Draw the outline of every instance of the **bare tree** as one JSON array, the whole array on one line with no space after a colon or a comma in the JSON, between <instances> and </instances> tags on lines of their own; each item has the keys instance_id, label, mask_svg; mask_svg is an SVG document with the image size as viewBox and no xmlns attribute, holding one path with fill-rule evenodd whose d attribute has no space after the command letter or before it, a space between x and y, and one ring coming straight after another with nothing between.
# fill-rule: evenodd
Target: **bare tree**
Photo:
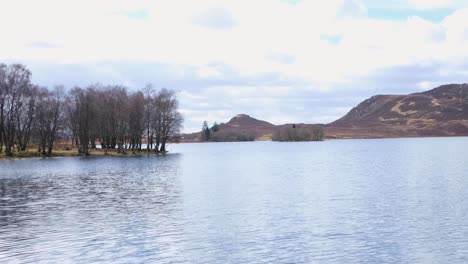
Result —
<instances>
[{"instance_id":1,"label":"bare tree","mask_svg":"<svg viewBox=\"0 0 468 264\"><path fill-rule=\"evenodd\" d=\"M175 92L171 90L162 89L158 96L160 97L158 106L160 113L160 128L161 146L159 150L161 152L166 152L166 145L167 141L179 133L183 123L183 117L178 111L178 103Z\"/></svg>"},{"instance_id":2,"label":"bare tree","mask_svg":"<svg viewBox=\"0 0 468 264\"><path fill-rule=\"evenodd\" d=\"M128 129L129 133L130 149L135 150L141 150L141 140L145 129L144 125L145 107L144 109L145 100L144 96L142 92L136 92L129 97L128 115L129 115L128 122L129 120Z\"/></svg>"},{"instance_id":3,"label":"bare tree","mask_svg":"<svg viewBox=\"0 0 468 264\"><path fill-rule=\"evenodd\" d=\"M38 87L34 86L30 86L30 88L26 90L22 100L22 107L19 108L19 112L17 116L18 120L16 121L17 125L17 131L16 129L17 139L18 142L17 147L18 151L24 151L26 150L30 140L32 129L33 131L33 122L35 118L36 102L38 90Z\"/></svg>"},{"instance_id":4,"label":"bare tree","mask_svg":"<svg viewBox=\"0 0 468 264\"><path fill-rule=\"evenodd\" d=\"M4 135L5 107L7 92L7 65L2 63L0 65L0 152L1 154L3 148L4 142Z\"/></svg>"},{"instance_id":5,"label":"bare tree","mask_svg":"<svg viewBox=\"0 0 468 264\"><path fill-rule=\"evenodd\" d=\"M152 130L152 120L154 119L155 111L155 104L153 103L154 97L153 98L154 90L153 85L151 84L147 84L143 89L144 97L145 95L144 101L145 111L144 124L146 132L147 144L146 148L148 152L152 149L153 145L153 141L154 133Z\"/></svg>"},{"instance_id":6,"label":"bare tree","mask_svg":"<svg viewBox=\"0 0 468 264\"><path fill-rule=\"evenodd\" d=\"M79 146L79 131L78 112L77 108L79 104L78 101L79 94L82 92L81 88L77 87L76 87L69 91L69 92L65 99L65 104L64 108L65 110L66 120L65 125L68 127L72 134L72 140L73 144L77 147Z\"/></svg>"},{"instance_id":7,"label":"bare tree","mask_svg":"<svg viewBox=\"0 0 468 264\"><path fill-rule=\"evenodd\" d=\"M38 152L41 152L45 156L52 156L53 147L57 137L57 132L62 126L62 110L64 98L64 88L61 86L56 86L52 92L43 87L38 94L38 98L36 114L36 128L39 141L38 148Z\"/></svg>"},{"instance_id":8,"label":"bare tree","mask_svg":"<svg viewBox=\"0 0 468 264\"><path fill-rule=\"evenodd\" d=\"M90 143L92 136L92 132L94 121L96 114L94 100L94 92L92 88L84 89L76 87L69 93L69 97L67 101L68 114L70 118L72 130L75 130L76 136L79 142L78 149L79 154L87 156L90 155Z\"/></svg>"},{"instance_id":9,"label":"bare tree","mask_svg":"<svg viewBox=\"0 0 468 264\"><path fill-rule=\"evenodd\" d=\"M142 150L142 139L146 136L147 144L146 149L165 152L167 142L177 137L183 122L183 117L178 111L178 102L174 91L163 89L156 93L151 84L147 85L142 91L130 92L123 86L104 86L97 84L85 88L75 87L66 93L63 87L59 86L51 90L32 85L30 81L31 73L25 66L18 64L7 65L0 63L0 153L4 148L6 156L12 156L14 150L25 151L31 142L37 144L38 150L43 156L51 156L59 135L72 139L72 143L78 147L79 155L89 155L91 149L96 148L96 141L100 142L102 148L109 149L116 149L120 153L125 153L129 148L133 151Z\"/></svg>"},{"instance_id":10,"label":"bare tree","mask_svg":"<svg viewBox=\"0 0 468 264\"><path fill-rule=\"evenodd\" d=\"M18 127L17 123L19 119L20 111L23 103L22 98L27 92L31 85L30 82L31 73L25 66L18 64L12 64L6 68L6 72L5 76L4 85L2 105L2 126L3 130L2 132L3 142L5 145L5 152L6 156L13 156L13 147L14 147L17 128Z\"/></svg>"}]
</instances>

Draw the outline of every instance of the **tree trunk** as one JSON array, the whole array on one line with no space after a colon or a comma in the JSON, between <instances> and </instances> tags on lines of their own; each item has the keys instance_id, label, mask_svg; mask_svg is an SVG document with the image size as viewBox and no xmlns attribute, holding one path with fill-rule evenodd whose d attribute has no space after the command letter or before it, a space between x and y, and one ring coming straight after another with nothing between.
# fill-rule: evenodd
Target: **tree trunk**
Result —
<instances>
[{"instance_id":1,"label":"tree trunk","mask_svg":"<svg viewBox=\"0 0 468 264\"><path fill-rule=\"evenodd\" d=\"M161 145L160 152L165 152L166 150L166 140L164 139L162 139Z\"/></svg>"},{"instance_id":2,"label":"tree trunk","mask_svg":"<svg viewBox=\"0 0 468 264\"><path fill-rule=\"evenodd\" d=\"M52 142L49 142L47 156L50 157L52 156L53 144Z\"/></svg>"},{"instance_id":3,"label":"tree trunk","mask_svg":"<svg viewBox=\"0 0 468 264\"><path fill-rule=\"evenodd\" d=\"M6 142L5 147L5 155L9 157L13 156L12 155L12 147L10 143L11 142Z\"/></svg>"}]
</instances>

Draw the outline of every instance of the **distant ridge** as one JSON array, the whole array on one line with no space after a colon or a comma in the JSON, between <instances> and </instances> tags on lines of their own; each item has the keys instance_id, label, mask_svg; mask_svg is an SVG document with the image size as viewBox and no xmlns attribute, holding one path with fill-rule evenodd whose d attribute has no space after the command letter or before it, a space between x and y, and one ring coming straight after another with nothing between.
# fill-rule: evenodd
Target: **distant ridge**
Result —
<instances>
[{"instance_id":1,"label":"distant ridge","mask_svg":"<svg viewBox=\"0 0 468 264\"><path fill-rule=\"evenodd\" d=\"M364 101L354 108L347 114L331 124L342 124L366 121L378 121L396 123L425 120L434 121L468 120L468 84L451 84L441 86L426 92L419 93L415 93L408 95L380 95L374 96Z\"/></svg>"},{"instance_id":2,"label":"distant ridge","mask_svg":"<svg viewBox=\"0 0 468 264\"><path fill-rule=\"evenodd\" d=\"M301 127L321 126L324 130L326 138L371 138L404 137L451 136L468 136L468 84L450 84L440 86L429 91L404 95L376 95L365 100L352 109L343 117L329 124L295 124ZM220 130L231 131L246 131L254 133L256 140L271 140L271 136L278 129L294 125L288 124L277 126L265 121L256 119L245 114L239 114L226 123L220 126ZM193 133L191 138L197 138L201 133Z\"/></svg>"},{"instance_id":3,"label":"distant ridge","mask_svg":"<svg viewBox=\"0 0 468 264\"><path fill-rule=\"evenodd\" d=\"M450 84L441 86L425 92L409 94L410 95L380 95L374 96L364 101L352 109L344 116L336 121L326 125L328 132L328 136L334 136L340 138L347 137L404 137L427 136L464 136L468 135L468 84Z\"/></svg>"}]
</instances>

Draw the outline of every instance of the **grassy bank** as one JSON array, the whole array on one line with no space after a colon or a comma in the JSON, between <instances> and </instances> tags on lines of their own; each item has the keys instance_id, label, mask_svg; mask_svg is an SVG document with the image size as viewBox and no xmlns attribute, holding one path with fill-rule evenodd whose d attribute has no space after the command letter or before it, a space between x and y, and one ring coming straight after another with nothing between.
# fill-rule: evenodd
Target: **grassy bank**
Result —
<instances>
[{"instance_id":1,"label":"grassy bank","mask_svg":"<svg viewBox=\"0 0 468 264\"><path fill-rule=\"evenodd\" d=\"M138 151L126 150L120 153L116 150L100 149L92 149L90 152L90 156L123 156L121 157L130 156L140 156L150 154L164 154L168 152L158 152L143 150ZM47 157L41 154L43 153L37 151L37 148L31 147L24 151L18 151L15 149L12 157L6 157L3 148L0 154L0 159L25 158L32 158ZM82 156L78 153L78 149L74 147L60 146L53 150L52 157L69 157Z\"/></svg>"}]
</instances>

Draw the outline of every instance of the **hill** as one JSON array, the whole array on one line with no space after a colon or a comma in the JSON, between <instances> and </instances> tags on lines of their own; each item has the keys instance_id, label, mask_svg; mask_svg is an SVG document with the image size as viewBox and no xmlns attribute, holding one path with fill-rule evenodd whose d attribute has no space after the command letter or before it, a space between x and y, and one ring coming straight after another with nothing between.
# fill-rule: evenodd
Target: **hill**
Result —
<instances>
[{"instance_id":1,"label":"hill","mask_svg":"<svg viewBox=\"0 0 468 264\"><path fill-rule=\"evenodd\" d=\"M352 109L343 117L329 124L295 124L299 127L310 127L319 126L323 127L326 138L374 138L397 137L450 136L468 136L468 84L449 84L424 92L405 95L377 95L365 100ZM272 135L276 130L291 126L294 124L276 125L256 119L244 114L240 114L234 117L227 123L220 125L220 131L232 133L249 133L255 136L255 140L271 140ZM199 138L200 133L195 133L188 137L194 139Z\"/></svg>"},{"instance_id":2,"label":"hill","mask_svg":"<svg viewBox=\"0 0 468 264\"><path fill-rule=\"evenodd\" d=\"M220 125L220 132L223 134L239 134L249 135L249 137L253 137L257 140L270 140L274 131L276 128L276 126L268 122L261 120L256 119L245 114L239 114L234 117L226 123Z\"/></svg>"},{"instance_id":3,"label":"hill","mask_svg":"<svg viewBox=\"0 0 468 264\"><path fill-rule=\"evenodd\" d=\"M410 95L380 95L374 96L364 101L349 111L346 115L332 123L326 125L326 132L329 137L345 138L368 137L402 137L425 136L457 136L468 135L468 84L452 84L441 86L426 92L409 94Z\"/></svg>"},{"instance_id":4,"label":"hill","mask_svg":"<svg viewBox=\"0 0 468 264\"><path fill-rule=\"evenodd\" d=\"M239 114L231 119L230 121L222 125L222 127L226 129L231 128L235 128L254 129L270 129L275 127L275 125L271 124L271 123L253 118L248 115L244 114Z\"/></svg>"}]
</instances>

